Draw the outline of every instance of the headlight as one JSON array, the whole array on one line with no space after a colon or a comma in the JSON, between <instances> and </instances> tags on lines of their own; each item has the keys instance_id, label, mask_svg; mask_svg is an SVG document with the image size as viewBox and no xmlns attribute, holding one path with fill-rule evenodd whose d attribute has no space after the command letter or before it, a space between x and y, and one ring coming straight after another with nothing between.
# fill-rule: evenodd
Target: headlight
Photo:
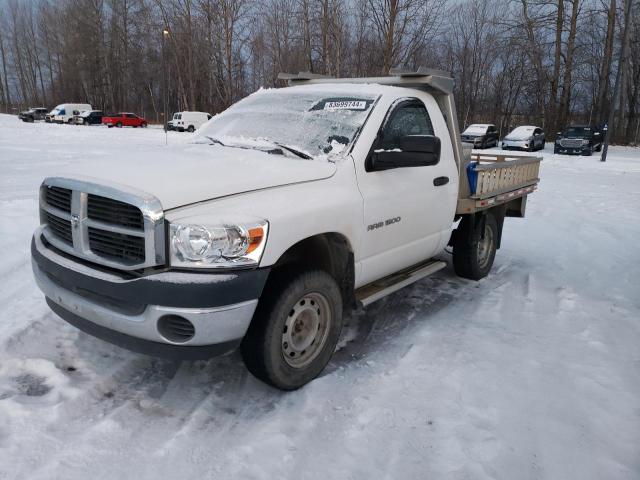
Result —
<instances>
[{"instance_id":1,"label":"headlight","mask_svg":"<svg viewBox=\"0 0 640 480\"><path fill-rule=\"evenodd\" d=\"M219 268L239 266L254 266L258 265L266 244L268 224L265 220L259 222L237 225L210 225L171 223L170 228L170 262L171 266L194 268Z\"/></svg>"}]
</instances>

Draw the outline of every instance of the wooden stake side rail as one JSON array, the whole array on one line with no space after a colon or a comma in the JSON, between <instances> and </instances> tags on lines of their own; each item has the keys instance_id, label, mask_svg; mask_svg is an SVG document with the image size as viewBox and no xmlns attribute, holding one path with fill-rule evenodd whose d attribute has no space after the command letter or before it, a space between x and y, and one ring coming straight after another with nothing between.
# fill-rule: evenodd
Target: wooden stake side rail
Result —
<instances>
[{"instance_id":1,"label":"wooden stake side rail","mask_svg":"<svg viewBox=\"0 0 640 480\"><path fill-rule=\"evenodd\" d=\"M477 174L476 191L466 199L461 198L458 203L457 213L471 213L477 210L481 210L528 194L534 191L539 180L539 172L541 157L503 154L481 154L473 153L470 158L479 163L474 167Z\"/></svg>"}]
</instances>

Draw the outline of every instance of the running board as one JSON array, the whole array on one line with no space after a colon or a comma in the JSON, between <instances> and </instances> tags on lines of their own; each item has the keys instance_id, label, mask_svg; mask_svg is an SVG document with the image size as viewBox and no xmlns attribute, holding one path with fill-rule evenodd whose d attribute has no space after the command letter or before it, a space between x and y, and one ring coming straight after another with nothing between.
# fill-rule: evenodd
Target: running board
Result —
<instances>
[{"instance_id":1,"label":"running board","mask_svg":"<svg viewBox=\"0 0 640 480\"><path fill-rule=\"evenodd\" d=\"M364 307L406 286L430 275L440 270L446 266L446 262L434 260L428 260L368 284L359 288L355 292L356 300L360 306Z\"/></svg>"}]
</instances>

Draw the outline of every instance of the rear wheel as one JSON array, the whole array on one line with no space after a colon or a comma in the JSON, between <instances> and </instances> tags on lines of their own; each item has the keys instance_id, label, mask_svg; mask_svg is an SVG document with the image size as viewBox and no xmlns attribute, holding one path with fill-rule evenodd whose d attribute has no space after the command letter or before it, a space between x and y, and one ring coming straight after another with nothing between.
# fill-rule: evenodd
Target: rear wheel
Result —
<instances>
[{"instance_id":1,"label":"rear wheel","mask_svg":"<svg viewBox=\"0 0 640 480\"><path fill-rule=\"evenodd\" d=\"M251 325L242 343L242 353L245 364L251 373L261 380L283 390L293 390L301 387L316 377L324 368L330 359L339 338L342 327L342 299L339 287L332 276L322 271L309 271L272 280L265 290Z\"/></svg>"},{"instance_id":2,"label":"rear wheel","mask_svg":"<svg viewBox=\"0 0 640 480\"><path fill-rule=\"evenodd\" d=\"M121 122L117 122L115 126L118 128L121 128L122 127L122 123Z\"/></svg>"},{"instance_id":3,"label":"rear wheel","mask_svg":"<svg viewBox=\"0 0 640 480\"><path fill-rule=\"evenodd\" d=\"M192 125L190 125L187 129L187 130L189 133L193 133L195 130L194 126Z\"/></svg>"},{"instance_id":4,"label":"rear wheel","mask_svg":"<svg viewBox=\"0 0 640 480\"><path fill-rule=\"evenodd\" d=\"M485 277L490 271L494 261L499 237L498 226L495 216L491 213L487 213L484 218L476 225L472 225L475 220L471 217L467 217L462 221L466 223L460 226L460 231L456 231L453 247L453 261L456 274L462 277L477 280ZM480 232L473 232L476 228L480 228Z\"/></svg>"},{"instance_id":5,"label":"rear wheel","mask_svg":"<svg viewBox=\"0 0 640 480\"><path fill-rule=\"evenodd\" d=\"M147 123L146 122L142 122L140 126L143 128L146 128L147 127Z\"/></svg>"}]
</instances>

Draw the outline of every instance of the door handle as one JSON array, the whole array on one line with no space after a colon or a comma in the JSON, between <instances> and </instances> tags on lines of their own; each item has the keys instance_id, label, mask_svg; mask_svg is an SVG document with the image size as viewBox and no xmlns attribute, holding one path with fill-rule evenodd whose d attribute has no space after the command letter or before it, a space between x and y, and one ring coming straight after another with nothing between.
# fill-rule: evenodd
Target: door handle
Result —
<instances>
[{"instance_id":1,"label":"door handle","mask_svg":"<svg viewBox=\"0 0 640 480\"><path fill-rule=\"evenodd\" d=\"M434 186L441 186L446 185L449 181L449 177L443 176L439 177L434 178L433 182Z\"/></svg>"}]
</instances>

